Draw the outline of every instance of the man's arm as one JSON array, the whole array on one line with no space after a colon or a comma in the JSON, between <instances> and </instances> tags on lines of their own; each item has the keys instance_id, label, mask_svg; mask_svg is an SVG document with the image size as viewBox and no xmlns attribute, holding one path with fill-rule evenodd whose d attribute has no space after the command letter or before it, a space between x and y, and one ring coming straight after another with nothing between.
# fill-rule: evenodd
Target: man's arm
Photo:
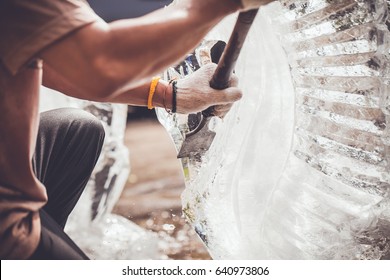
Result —
<instances>
[{"instance_id":1,"label":"man's arm","mask_svg":"<svg viewBox=\"0 0 390 280\"><path fill-rule=\"evenodd\" d=\"M226 15L235 11L239 8L239 1L231 0L210 0L206 1L194 0L188 0L157 11L140 18L119 21L108 24L102 21L96 22L84 27L45 49L40 55L45 61L44 85L56 89L66 94L80 98L102 101L110 101L118 99L118 95L127 93L130 99L126 103L137 103L135 95L129 95L134 89L146 84L152 76L177 61L194 48L211 28ZM134 97L134 102L130 97Z\"/></svg>"},{"instance_id":2,"label":"man's arm","mask_svg":"<svg viewBox=\"0 0 390 280\"><path fill-rule=\"evenodd\" d=\"M234 74L231 79L229 88L222 90L215 90L210 87L209 83L216 68L217 64L208 64L189 76L183 79L177 81L177 95L176 99L177 107L177 112L186 114L194 112L199 112L206 109L212 105L221 105L214 108L216 114L222 116L227 113L232 103L240 99L242 95L241 89L237 88L238 80ZM101 99L95 96L91 96L90 101L108 101L112 103L121 103L138 106L147 106L148 100L148 95L150 87L150 80L148 82L117 95L108 98L108 100ZM167 109L172 109L172 84L160 79L156 86L152 101L153 107L159 107ZM46 69L44 74L52 72Z\"/></svg>"}]
</instances>

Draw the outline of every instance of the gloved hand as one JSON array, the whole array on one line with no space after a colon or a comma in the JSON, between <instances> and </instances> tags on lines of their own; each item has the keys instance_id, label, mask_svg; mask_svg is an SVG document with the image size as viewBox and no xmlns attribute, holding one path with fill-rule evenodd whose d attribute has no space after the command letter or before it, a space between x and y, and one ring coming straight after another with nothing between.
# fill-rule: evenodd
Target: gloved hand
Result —
<instances>
[{"instance_id":1,"label":"gloved hand","mask_svg":"<svg viewBox=\"0 0 390 280\"><path fill-rule=\"evenodd\" d=\"M223 90L216 90L210 87L210 81L214 73L217 66L216 64L207 64L192 74L182 79L177 81L177 112L185 114L200 112L208 108L208 107L216 105L214 111L217 116L222 117L229 111L233 103L242 98L242 91L237 87L238 83L238 79L234 74L230 81L230 87Z\"/></svg>"},{"instance_id":2,"label":"gloved hand","mask_svg":"<svg viewBox=\"0 0 390 280\"><path fill-rule=\"evenodd\" d=\"M242 11L243 10L248 10L258 8L261 6L265 5L271 2L273 2L276 0L241 0Z\"/></svg>"}]
</instances>

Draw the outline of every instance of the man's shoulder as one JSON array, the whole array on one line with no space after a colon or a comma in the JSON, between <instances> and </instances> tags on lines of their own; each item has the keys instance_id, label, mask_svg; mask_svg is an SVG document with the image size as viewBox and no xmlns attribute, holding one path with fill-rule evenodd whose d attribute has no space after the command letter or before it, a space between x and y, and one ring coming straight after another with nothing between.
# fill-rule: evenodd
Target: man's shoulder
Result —
<instances>
[{"instance_id":1,"label":"man's shoulder","mask_svg":"<svg viewBox=\"0 0 390 280\"><path fill-rule=\"evenodd\" d=\"M0 58L7 69L14 74L28 61L49 45L65 36L74 30L86 24L96 21L98 17L90 7L86 1L80 0L0 0L0 34L2 34L2 40L0 40Z\"/></svg>"}]
</instances>

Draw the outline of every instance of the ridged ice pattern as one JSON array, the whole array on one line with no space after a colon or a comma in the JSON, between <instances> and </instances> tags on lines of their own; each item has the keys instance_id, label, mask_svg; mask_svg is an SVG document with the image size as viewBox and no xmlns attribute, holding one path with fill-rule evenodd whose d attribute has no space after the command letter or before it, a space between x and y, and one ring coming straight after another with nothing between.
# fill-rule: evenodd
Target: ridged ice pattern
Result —
<instances>
[{"instance_id":1,"label":"ridged ice pattern","mask_svg":"<svg viewBox=\"0 0 390 280\"><path fill-rule=\"evenodd\" d=\"M289 10L286 14L291 21L286 23L290 28L291 32L283 36L282 40L290 54L289 58L296 90L297 138L294 154L314 168L349 185L374 194L385 195L389 192L389 181L386 136L386 111L381 108L384 104L382 98L384 82L383 78L386 70L387 60L385 51L387 31L383 25L387 9L385 2L377 1L295 1L291 5L287 0L286 5Z\"/></svg>"},{"instance_id":2,"label":"ridged ice pattern","mask_svg":"<svg viewBox=\"0 0 390 280\"><path fill-rule=\"evenodd\" d=\"M388 87L389 37L386 22L388 9L386 1L352 0L335 1L314 0L310 1L280 1L286 11L276 20L284 32L279 36L288 56L295 92L295 123L293 144L289 161L271 201L267 221L281 214L277 207L284 200L294 198L288 205L289 217L280 218L276 229L266 228L267 222L263 226L268 238L280 238L278 246L293 248L298 254L289 255L281 250L274 257L342 259L390 258L390 230L389 201L390 182L389 165L389 134Z\"/></svg>"}]
</instances>

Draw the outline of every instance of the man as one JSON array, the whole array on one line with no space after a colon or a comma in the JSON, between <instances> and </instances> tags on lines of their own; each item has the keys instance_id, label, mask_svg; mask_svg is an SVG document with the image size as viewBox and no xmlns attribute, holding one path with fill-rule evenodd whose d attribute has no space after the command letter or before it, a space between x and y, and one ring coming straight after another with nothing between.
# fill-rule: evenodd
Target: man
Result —
<instances>
[{"instance_id":1,"label":"man","mask_svg":"<svg viewBox=\"0 0 390 280\"><path fill-rule=\"evenodd\" d=\"M42 114L39 126L38 106L39 88L41 84L75 97L102 102L117 102L151 107L158 106L182 113L197 112L217 104L221 114L225 113L233 102L241 98L241 91L235 87L217 91L210 88L208 84L216 65L210 65L201 69L189 78L169 83L158 79L150 80L152 76L177 61L198 44L204 35L225 16L236 11L259 7L273 0L185 0L137 19L119 21L108 24L101 20L83 0L0 0L0 109L1 113L0 134L0 258L81 259L87 258L63 231L67 218L77 201L89 177L100 152L104 134L100 124L86 113L75 110L65 109Z\"/></svg>"}]
</instances>

